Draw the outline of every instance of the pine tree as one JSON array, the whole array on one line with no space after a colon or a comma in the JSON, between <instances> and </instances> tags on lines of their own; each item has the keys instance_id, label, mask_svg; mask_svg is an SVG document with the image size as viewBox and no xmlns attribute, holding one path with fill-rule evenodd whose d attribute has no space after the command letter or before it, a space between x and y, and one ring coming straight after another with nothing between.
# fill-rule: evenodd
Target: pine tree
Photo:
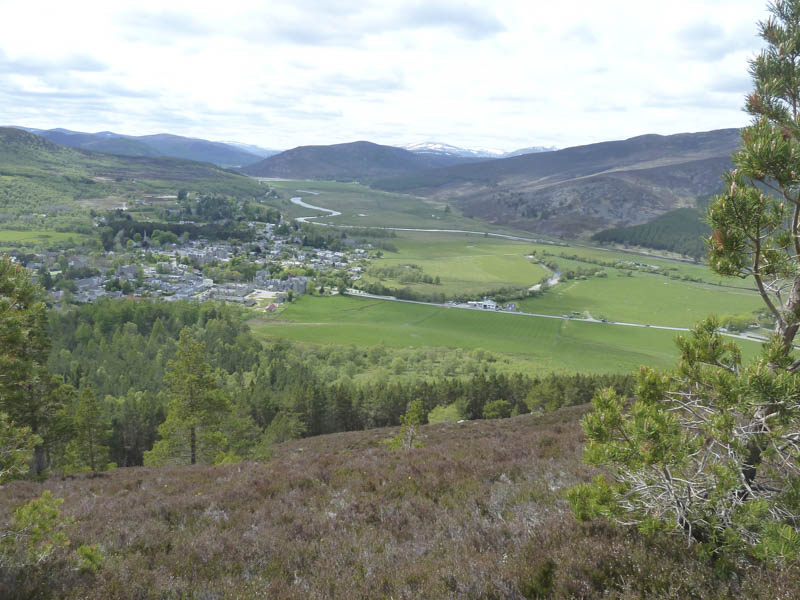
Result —
<instances>
[{"instance_id":1,"label":"pine tree","mask_svg":"<svg viewBox=\"0 0 800 600\"><path fill-rule=\"evenodd\" d=\"M88 466L94 472L105 469L108 464L108 448L107 443L110 431L110 422L95 391L91 386L87 385L80 390L78 403L75 409L73 425L75 436L72 444L81 463Z\"/></svg>"},{"instance_id":2,"label":"pine tree","mask_svg":"<svg viewBox=\"0 0 800 600\"><path fill-rule=\"evenodd\" d=\"M669 374L642 368L632 403L609 389L593 398L594 411L582 420L587 437L586 461L607 467L612 481L602 477L571 490L570 499L579 518L605 516L620 523L635 524L646 531L664 530L682 533L716 557L749 555L763 560L794 560L800 556L800 361L793 356L795 338L800 326L800 0L786 0L769 4L770 18L758 25L767 47L750 65L756 90L747 98L746 110L755 117L752 125L742 130L742 145L732 159L737 168L725 175L725 190L709 206L708 219L713 231L708 242L710 267L725 276L751 277L776 324L774 335L757 360L745 367L735 343L725 341L714 318L699 324L691 336L679 336L680 364Z\"/></svg>"},{"instance_id":3,"label":"pine tree","mask_svg":"<svg viewBox=\"0 0 800 600\"><path fill-rule=\"evenodd\" d=\"M49 351L49 343L45 306L40 297L40 290L32 284L24 268L4 256L0 260L0 411L4 411L16 426L29 428L41 441L35 447L31 466L34 474L40 474L48 465L47 446L54 432L54 426L63 405L65 390L58 379L51 376L45 368Z\"/></svg>"},{"instance_id":4,"label":"pine tree","mask_svg":"<svg viewBox=\"0 0 800 600\"><path fill-rule=\"evenodd\" d=\"M177 358L169 362L165 378L167 382L169 398L166 421L158 428L161 438L150 451L145 453L145 464L152 465L171 463L181 464L202 462L210 463L226 443L225 436L218 430L228 412L228 402L217 384L217 379L205 357L205 345L194 338L188 328L184 328L180 334Z\"/></svg>"},{"instance_id":5,"label":"pine tree","mask_svg":"<svg viewBox=\"0 0 800 600\"><path fill-rule=\"evenodd\" d=\"M31 433L30 429L26 427L15 427L4 413L0 413L0 484L13 476L27 472L29 460L35 445L41 441L38 437Z\"/></svg>"}]
</instances>

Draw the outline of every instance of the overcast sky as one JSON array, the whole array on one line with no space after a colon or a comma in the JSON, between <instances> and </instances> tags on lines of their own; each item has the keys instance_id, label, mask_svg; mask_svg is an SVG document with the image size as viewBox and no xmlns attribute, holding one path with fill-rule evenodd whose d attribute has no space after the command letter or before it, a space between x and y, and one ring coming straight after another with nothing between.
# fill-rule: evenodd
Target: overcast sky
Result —
<instances>
[{"instance_id":1,"label":"overcast sky","mask_svg":"<svg viewBox=\"0 0 800 600\"><path fill-rule=\"evenodd\" d=\"M539 0L285 0L229 1L129 0L78 1L0 0L0 124L93 131L107 130L134 135L165 132L216 140L235 140L272 148L366 140L395 145L432 140L463 146L509 150L536 145L568 146L653 133L665 134L744 126L749 119L741 110L744 95L751 89L746 63L762 46L755 23L766 17L765 0L674 0L666 2L574 0L568 3Z\"/></svg>"}]
</instances>

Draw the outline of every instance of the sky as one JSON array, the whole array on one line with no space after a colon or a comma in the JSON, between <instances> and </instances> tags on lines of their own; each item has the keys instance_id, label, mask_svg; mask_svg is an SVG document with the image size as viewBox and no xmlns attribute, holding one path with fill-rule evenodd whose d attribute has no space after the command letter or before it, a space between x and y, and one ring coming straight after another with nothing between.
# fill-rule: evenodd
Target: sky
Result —
<instances>
[{"instance_id":1,"label":"sky","mask_svg":"<svg viewBox=\"0 0 800 600\"><path fill-rule=\"evenodd\" d=\"M214 140L232 140L276 149L364 140L393 145L437 141L464 147L509 150L533 146L566 147L651 133L668 134L744 126L750 121L741 108L751 85L747 62L764 46L757 34L757 22L767 17L766 2L755 0L675 0L661 3L623 0L554 2L547 0L295 0L218 1L84 0L78 1L0 0L0 124L142 135L163 132Z\"/></svg>"}]
</instances>

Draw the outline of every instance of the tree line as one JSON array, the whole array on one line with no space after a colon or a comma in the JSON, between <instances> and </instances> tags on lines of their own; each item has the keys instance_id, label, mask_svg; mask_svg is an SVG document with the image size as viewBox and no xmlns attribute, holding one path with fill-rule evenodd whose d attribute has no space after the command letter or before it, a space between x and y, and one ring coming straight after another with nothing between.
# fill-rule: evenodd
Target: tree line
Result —
<instances>
[{"instance_id":1,"label":"tree line","mask_svg":"<svg viewBox=\"0 0 800 600\"><path fill-rule=\"evenodd\" d=\"M553 375L543 378L496 372L491 354L476 351L465 359L464 370L445 350L412 355L406 350L322 347L311 349L284 341L262 344L246 326L247 313L238 307L213 303L160 303L124 299L102 301L61 312L44 310L41 304L16 329L28 331L27 359L6 355L5 373L18 373L18 383L3 389L1 409L9 423L29 429L37 438L32 465L34 474L50 471L100 470L109 466L227 461L268 458L273 443L298 437L399 424L409 405L418 400L426 415L438 407L453 407L460 418L471 419L507 416L589 401L597 388L611 385L626 394L632 378L606 375ZM442 363L429 371L435 377L405 372L409 365L428 361Z\"/></svg>"}]
</instances>

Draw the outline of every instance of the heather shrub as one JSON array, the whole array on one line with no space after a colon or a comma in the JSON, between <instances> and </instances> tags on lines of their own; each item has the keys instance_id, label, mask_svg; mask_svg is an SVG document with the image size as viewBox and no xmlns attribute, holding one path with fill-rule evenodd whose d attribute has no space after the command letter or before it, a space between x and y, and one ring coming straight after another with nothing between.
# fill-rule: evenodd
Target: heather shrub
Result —
<instances>
[{"instance_id":1,"label":"heather shrub","mask_svg":"<svg viewBox=\"0 0 800 600\"><path fill-rule=\"evenodd\" d=\"M47 490L64 498L61 513L75 521L69 536L75 546L94 545L102 554L99 571L53 554L45 569L30 569L0 579L0 598L57 598L91 600L186 598L372 599L377 597L455 599L476 598L791 598L800 584L800 566L736 571L736 578L723 578L679 539L671 536L647 536L601 521L577 522L564 499L565 490L591 479L597 471L579 462L583 439L578 420L587 407L574 407L539 416L527 415L505 419L417 426L425 438L425 449L386 453L381 442L400 430L379 429L314 437L273 444L270 462L150 468L123 468L94 477L82 474L41 483L14 481L0 488L0 522L12 519L12 507Z\"/></svg>"}]
</instances>

